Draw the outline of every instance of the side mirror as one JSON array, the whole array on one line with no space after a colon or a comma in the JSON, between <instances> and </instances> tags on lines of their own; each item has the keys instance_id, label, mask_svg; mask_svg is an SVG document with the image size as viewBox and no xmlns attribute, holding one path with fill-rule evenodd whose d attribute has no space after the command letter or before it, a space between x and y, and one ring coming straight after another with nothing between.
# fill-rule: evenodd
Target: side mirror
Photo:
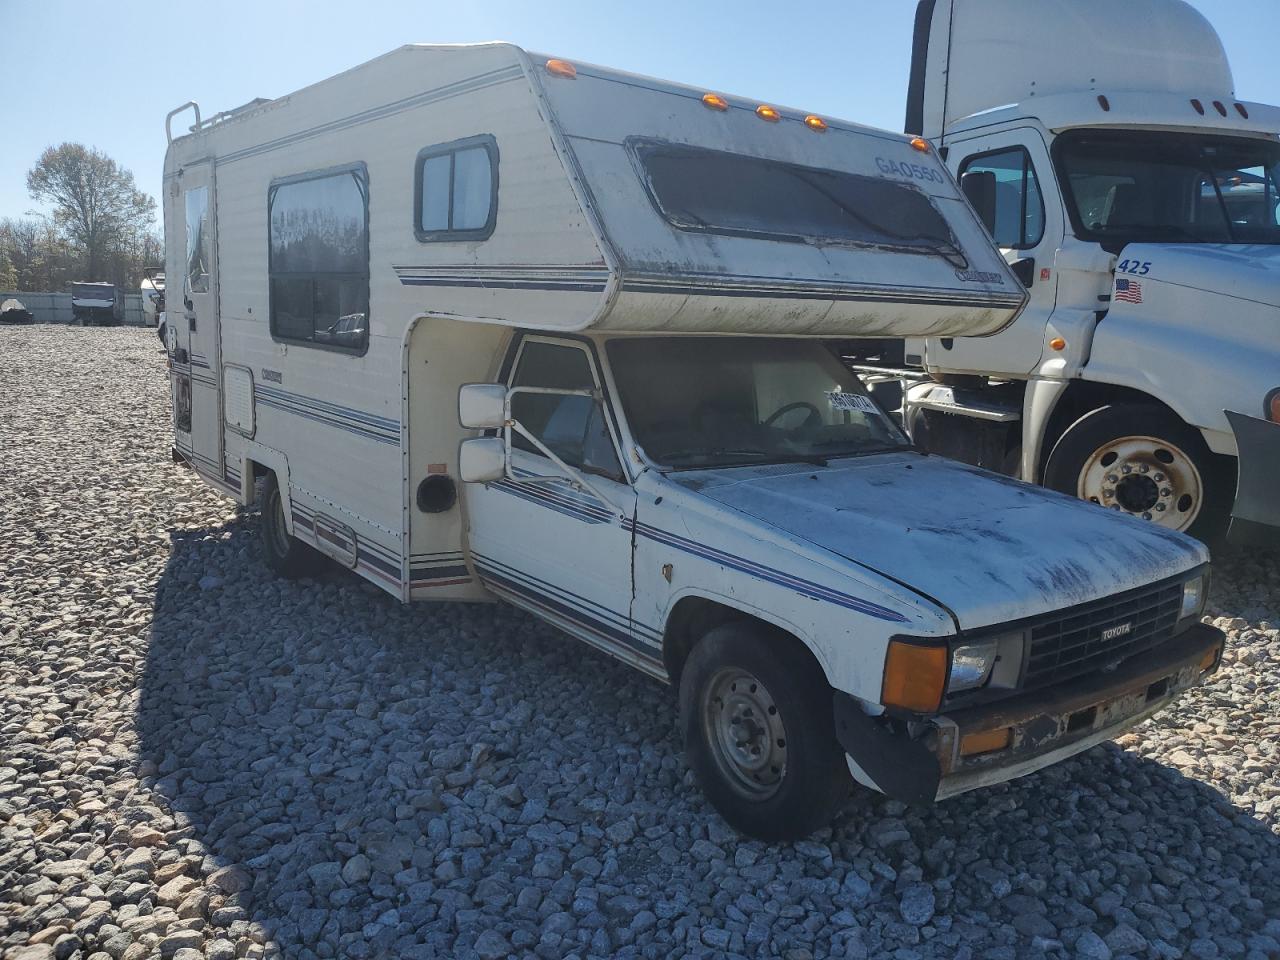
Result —
<instances>
[{"instance_id":1,"label":"side mirror","mask_svg":"<svg viewBox=\"0 0 1280 960\"><path fill-rule=\"evenodd\" d=\"M462 442L459 449L459 476L464 483L486 483L503 478L506 473L506 453L504 440L498 437L483 437L466 440Z\"/></svg>"},{"instance_id":2,"label":"side mirror","mask_svg":"<svg viewBox=\"0 0 1280 960\"><path fill-rule=\"evenodd\" d=\"M497 429L505 425L506 417L506 387L501 384L479 383L463 384L459 391L459 423L466 429Z\"/></svg>"},{"instance_id":3,"label":"side mirror","mask_svg":"<svg viewBox=\"0 0 1280 960\"><path fill-rule=\"evenodd\" d=\"M995 173L990 171L974 171L962 175L960 179L961 191L975 210L990 235L994 237L996 226L996 191L997 183Z\"/></svg>"}]
</instances>

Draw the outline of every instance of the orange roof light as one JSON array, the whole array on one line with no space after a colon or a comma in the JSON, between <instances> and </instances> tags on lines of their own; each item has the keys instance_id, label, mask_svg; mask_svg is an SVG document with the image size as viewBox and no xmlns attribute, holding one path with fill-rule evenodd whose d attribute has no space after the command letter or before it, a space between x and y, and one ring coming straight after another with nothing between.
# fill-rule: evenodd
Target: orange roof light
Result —
<instances>
[{"instance_id":1,"label":"orange roof light","mask_svg":"<svg viewBox=\"0 0 1280 960\"><path fill-rule=\"evenodd\" d=\"M920 137L916 137L910 141L910 146L919 152L926 153L930 151L930 145L928 141Z\"/></svg>"},{"instance_id":2,"label":"orange roof light","mask_svg":"<svg viewBox=\"0 0 1280 960\"><path fill-rule=\"evenodd\" d=\"M702 102L707 108L719 111L727 111L729 107L728 102L722 97L713 93L708 93L703 95Z\"/></svg>"},{"instance_id":3,"label":"orange roof light","mask_svg":"<svg viewBox=\"0 0 1280 960\"><path fill-rule=\"evenodd\" d=\"M760 118L769 122L777 122L781 119L781 115L776 108L762 104L756 108L756 113Z\"/></svg>"},{"instance_id":4,"label":"orange roof light","mask_svg":"<svg viewBox=\"0 0 1280 960\"><path fill-rule=\"evenodd\" d=\"M821 117L814 115L809 115L804 118L804 123L811 129L818 132L824 132L828 129L828 125Z\"/></svg>"},{"instance_id":5,"label":"orange roof light","mask_svg":"<svg viewBox=\"0 0 1280 960\"><path fill-rule=\"evenodd\" d=\"M576 78L577 74L576 67L571 63L567 61L559 59L549 59L546 63L546 68L549 73L553 75L571 79Z\"/></svg>"}]
</instances>

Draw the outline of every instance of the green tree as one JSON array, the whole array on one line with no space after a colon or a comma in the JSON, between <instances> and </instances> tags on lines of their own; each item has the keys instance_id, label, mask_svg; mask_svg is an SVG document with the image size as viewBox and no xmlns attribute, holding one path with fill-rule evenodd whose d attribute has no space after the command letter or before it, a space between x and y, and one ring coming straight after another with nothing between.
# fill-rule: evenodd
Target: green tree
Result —
<instances>
[{"instance_id":1,"label":"green tree","mask_svg":"<svg viewBox=\"0 0 1280 960\"><path fill-rule=\"evenodd\" d=\"M75 143L64 143L45 150L27 175L28 190L33 198L52 206L54 221L70 243L83 252L86 279L96 280L115 249L134 245L140 237L149 233L155 216L156 202L137 188L133 175L100 150Z\"/></svg>"}]
</instances>

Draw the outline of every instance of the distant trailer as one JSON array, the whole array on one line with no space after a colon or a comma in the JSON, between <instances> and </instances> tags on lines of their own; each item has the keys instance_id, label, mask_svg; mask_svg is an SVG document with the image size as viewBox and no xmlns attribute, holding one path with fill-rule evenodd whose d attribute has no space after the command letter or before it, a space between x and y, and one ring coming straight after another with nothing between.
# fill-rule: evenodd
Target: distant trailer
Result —
<instances>
[{"instance_id":1,"label":"distant trailer","mask_svg":"<svg viewBox=\"0 0 1280 960\"><path fill-rule=\"evenodd\" d=\"M123 299L113 284L101 282L76 282L71 284L73 323L82 326L117 326L123 321Z\"/></svg>"}]
</instances>

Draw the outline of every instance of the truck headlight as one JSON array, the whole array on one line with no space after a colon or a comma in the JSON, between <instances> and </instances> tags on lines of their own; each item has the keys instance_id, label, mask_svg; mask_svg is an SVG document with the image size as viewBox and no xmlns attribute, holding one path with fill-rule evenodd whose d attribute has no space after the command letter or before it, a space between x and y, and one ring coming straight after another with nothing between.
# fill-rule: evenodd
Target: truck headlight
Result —
<instances>
[{"instance_id":1,"label":"truck headlight","mask_svg":"<svg viewBox=\"0 0 1280 960\"><path fill-rule=\"evenodd\" d=\"M987 682L997 657L999 646L999 639L994 638L986 640L964 644L954 648L951 656L951 666L948 692L954 693L978 688Z\"/></svg>"},{"instance_id":2,"label":"truck headlight","mask_svg":"<svg viewBox=\"0 0 1280 960\"><path fill-rule=\"evenodd\" d=\"M1206 575L1202 574L1184 582L1181 603L1179 618L1183 619L1198 615L1203 611L1207 597L1206 582Z\"/></svg>"}]
</instances>

